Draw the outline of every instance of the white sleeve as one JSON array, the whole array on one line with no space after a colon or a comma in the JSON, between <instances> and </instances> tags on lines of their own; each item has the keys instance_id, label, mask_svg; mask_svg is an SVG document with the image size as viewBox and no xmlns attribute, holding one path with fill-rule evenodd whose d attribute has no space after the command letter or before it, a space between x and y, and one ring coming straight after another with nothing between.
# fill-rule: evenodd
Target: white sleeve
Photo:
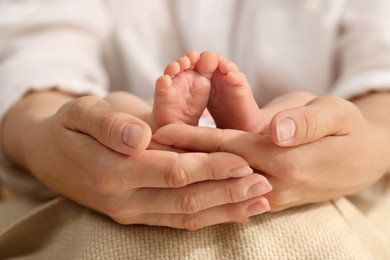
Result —
<instances>
[{"instance_id":1,"label":"white sleeve","mask_svg":"<svg viewBox=\"0 0 390 260\"><path fill-rule=\"evenodd\" d=\"M358 95L364 94L371 91L390 90L390 0L351 0L347 1L345 14L342 20L342 24L338 42L338 55L336 64L338 75L338 79L333 89L332 94L348 98Z\"/></svg>"},{"instance_id":2,"label":"white sleeve","mask_svg":"<svg viewBox=\"0 0 390 260\"><path fill-rule=\"evenodd\" d=\"M89 94L104 95L107 88L107 77L101 61L101 56L102 43L108 34L110 26L106 12L100 0L24 0L18 1L8 0L0 2L0 120L13 103L30 90L38 90L50 88L57 88L67 92L78 94Z\"/></svg>"},{"instance_id":3,"label":"white sleeve","mask_svg":"<svg viewBox=\"0 0 390 260\"><path fill-rule=\"evenodd\" d=\"M92 94L100 96L105 95L108 86L106 73L101 61L103 43L109 35L111 25L101 0L6 0L0 2L0 122L9 108L28 91L55 88L75 94ZM0 179L5 182L17 193L47 194L48 190L31 175L15 168L9 164L0 152Z\"/></svg>"}]
</instances>

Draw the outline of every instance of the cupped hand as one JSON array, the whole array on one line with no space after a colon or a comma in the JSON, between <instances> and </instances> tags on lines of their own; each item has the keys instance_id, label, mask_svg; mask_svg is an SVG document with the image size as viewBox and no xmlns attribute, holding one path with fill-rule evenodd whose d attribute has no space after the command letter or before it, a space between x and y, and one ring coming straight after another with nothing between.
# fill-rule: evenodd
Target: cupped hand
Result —
<instances>
[{"instance_id":1,"label":"cupped hand","mask_svg":"<svg viewBox=\"0 0 390 260\"><path fill-rule=\"evenodd\" d=\"M384 159L384 155L389 153L389 131L380 125L369 122L355 105L343 99L331 96L314 98L304 106L284 110L274 115L269 124L269 136L257 135L241 131L225 129L199 128L188 126L169 125L162 128L155 133L153 139L163 145L168 145L180 149L208 152L227 152L236 154L247 160L251 167L264 174L274 188L266 197L269 201L272 211L277 211L291 207L305 204L323 201L341 196L358 192L376 182L389 168L389 161Z\"/></svg>"},{"instance_id":2,"label":"cupped hand","mask_svg":"<svg viewBox=\"0 0 390 260\"><path fill-rule=\"evenodd\" d=\"M142 224L168 226L177 228L196 229L215 224L236 221L244 221L250 216L269 210L268 202L263 195L272 189L264 177L252 173L246 161L237 155L219 152L209 154L203 153L187 153L183 154L167 151L145 150L150 140L151 134L150 128L141 120L126 113L117 111L108 102L95 97L83 97L66 102L55 114L45 117L36 117L29 125L29 131L23 132L24 166L35 174L37 178L53 190L75 201L105 214L121 224ZM13 119L26 116L23 108L47 103L43 100L56 98L57 93L40 93L27 96L6 118L4 137L14 134L11 127ZM9 143L6 148L13 144Z\"/></svg>"}]
</instances>

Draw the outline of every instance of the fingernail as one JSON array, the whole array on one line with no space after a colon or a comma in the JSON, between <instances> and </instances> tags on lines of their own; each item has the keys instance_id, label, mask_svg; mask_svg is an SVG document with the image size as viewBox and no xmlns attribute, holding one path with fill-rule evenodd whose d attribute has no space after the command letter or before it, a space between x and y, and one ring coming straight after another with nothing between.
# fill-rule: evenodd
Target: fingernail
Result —
<instances>
[{"instance_id":1,"label":"fingernail","mask_svg":"<svg viewBox=\"0 0 390 260\"><path fill-rule=\"evenodd\" d=\"M244 167L236 168L229 171L228 176L234 178L236 178L246 176L253 173L253 169L247 166Z\"/></svg>"},{"instance_id":2,"label":"fingernail","mask_svg":"<svg viewBox=\"0 0 390 260\"><path fill-rule=\"evenodd\" d=\"M139 146L143 140L143 139L145 135L145 129L142 127L136 124L129 124L124 127L124 128L122 132L122 142L131 148L135 148Z\"/></svg>"},{"instance_id":3,"label":"fingernail","mask_svg":"<svg viewBox=\"0 0 390 260\"><path fill-rule=\"evenodd\" d=\"M259 201L256 202L247 207L247 208L246 212L248 216L252 216L264 213L270 210L269 203L267 202L269 201L264 198L263 200Z\"/></svg>"},{"instance_id":4,"label":"fingernail","mask_svg":"<svg viewBox=\"0 0 390 260\"><path fill-rule=\"evenodd\" d=\"M253 185L249 188L247 192L247 196L248 198L257 196L266 194L272 190L272 186L267 182L263 182L265 181L258 183L257 183Z\"/></svg>"},{"instance_id":5,"label":"fingernail","mask_svg":"<svg viewBox=\"0 0 390 260\"><path fill-rule=\"evenodd\" d=\"M294 120L290 118L286 118L277 123L277 135L278 141L282 143L285 142L289 141L294 138L296 131L296 125Z\"/></svg>"}]
</instances>

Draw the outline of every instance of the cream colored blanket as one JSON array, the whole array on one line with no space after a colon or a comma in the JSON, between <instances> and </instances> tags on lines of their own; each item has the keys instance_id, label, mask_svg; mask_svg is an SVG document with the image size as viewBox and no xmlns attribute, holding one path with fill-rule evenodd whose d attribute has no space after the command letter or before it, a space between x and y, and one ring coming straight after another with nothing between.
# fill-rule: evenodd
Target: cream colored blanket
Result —
<instances>
[{"instance_id":1,"label":"cream colored blanket","mask_svg":"<svg viewBox=\"0 0 390 260\"><path fill-rule=\"evenodd\" d=\"M117 224L108 218L61 197L45 203L18 199L0 204L0 259L16 258L25 259L390 259L390 193L387 185L379 185L374 189L350 198L341 198L328 202L291 209L277 213L269 213L254 217L246 224L223 224L202 229L198 231L189 231L160 227L153 227L140 225L124 226Z\"/></svg>"}]
</instances>

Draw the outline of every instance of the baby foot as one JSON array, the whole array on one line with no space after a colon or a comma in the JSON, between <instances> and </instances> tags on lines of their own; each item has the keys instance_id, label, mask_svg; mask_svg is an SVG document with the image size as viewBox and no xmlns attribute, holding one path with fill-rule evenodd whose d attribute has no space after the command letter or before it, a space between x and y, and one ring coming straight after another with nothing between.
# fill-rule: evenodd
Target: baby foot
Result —
<instances>
[{"instance_id":1,"label":"baby foot","mask_svg":"<svg viewBox=\"0 0 390 260\"><path fill-rule=\"evenodd\" d=\"M262 125L261 119L259 115L259 108L255 100L250 86L244 74L239 71L237 66L232 62L221 56L220 55L218 69L215 71L211 80L212 86L207 108L214 119L218 128L226 128L242 130L254 133L258 133L261 131Z\"/></svg>"},{"instance_id":2,"label":"baby foot","mask_svg":"<svg viewBox=\"0 0 390 260\"><path fill-rule=\"evenodd\" d=\"M151 116L151 125L153 132L164 125L172 123L183 123L193 125L197 125L200 118L207 105L210 93L211 85L211 78L218 65L218 56L210 52L203 52L200 56L195 52L189 52L177 61L167 65L163 76L157 79L155 90L153 110Z\"/></svg>"}]
</instances>

